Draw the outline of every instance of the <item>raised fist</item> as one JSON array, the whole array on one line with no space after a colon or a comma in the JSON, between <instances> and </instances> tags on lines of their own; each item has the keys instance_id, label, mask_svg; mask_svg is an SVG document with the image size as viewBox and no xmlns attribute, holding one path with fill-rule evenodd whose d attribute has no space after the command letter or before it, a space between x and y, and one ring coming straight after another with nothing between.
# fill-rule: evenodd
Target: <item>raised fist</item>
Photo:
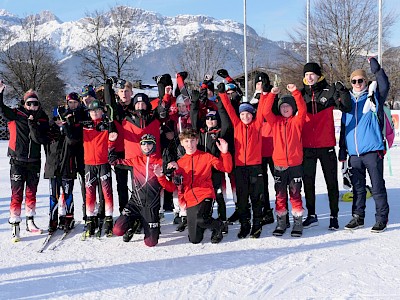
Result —
<instances>
[{"instance_id":1,"label":"raised fist","mask_svg":"<svg viewBox=\"0 0 400 300\"><path fill-rule=\"evenodd\" d=\"M226 71L228 70L223 69L219 69L217 72L217 73L220 77L225 78L229 76L228 72Z\"/></svg>"}]
</instances>

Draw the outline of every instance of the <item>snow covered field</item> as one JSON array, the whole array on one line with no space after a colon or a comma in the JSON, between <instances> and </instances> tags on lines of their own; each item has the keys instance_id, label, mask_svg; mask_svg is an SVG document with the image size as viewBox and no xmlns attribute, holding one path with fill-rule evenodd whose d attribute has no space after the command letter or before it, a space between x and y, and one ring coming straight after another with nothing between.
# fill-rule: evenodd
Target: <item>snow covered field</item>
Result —
<instances>
[{"instance_id":1,"label":"snow covered field","mask_svg":"<svg viewBox=\"0 0 400 300\"><path fill-rule=\"evenodd\" d=\"M6 155L7 141L0 141L0 299L192 299L308 299L312 298L359 299L400 299L400 183L400 146L391 149L393 175L385 174L390 206L390 219L388 228L384 233L376 234L369 232L374 223L374 202L372 198L367 200L367 215L365 221L365 228L350 232L342 229L351 218L351 203L341 201L339 218L340 230L336 232L328 231L329 211L326 189L320 168L317 177L317 212L321 225L305 230L302 238L292 238L288 232L281 238L271 236L275 224L264 226L261 238L238 240L236 236L240 224L231 225L221 244L210 244L211 232L206 232L205 239L201 244L193 245L187 240L187 232L175 232L171 213L167 213L161 228L162 234L157 247L149 248L143 244L143 235L135 235L131 242L125 243L118 237L80 241L81 225L54 251L37 252L46 235L34 236L28 234L23 225L21 229L22 242L11 244L11 229L8 222L10 194L9 165ZM41 179L39 186L36 223L43 228L48 228L48 180ZM76 180L75 193L76 220L82 217L81 206L82 201ZM227 203L229 216L234 210L230 192ZM271 179L270 190L271 201L273 188ZM115 218L118 210L115 206Z\"/></svg>"}]
</instances>

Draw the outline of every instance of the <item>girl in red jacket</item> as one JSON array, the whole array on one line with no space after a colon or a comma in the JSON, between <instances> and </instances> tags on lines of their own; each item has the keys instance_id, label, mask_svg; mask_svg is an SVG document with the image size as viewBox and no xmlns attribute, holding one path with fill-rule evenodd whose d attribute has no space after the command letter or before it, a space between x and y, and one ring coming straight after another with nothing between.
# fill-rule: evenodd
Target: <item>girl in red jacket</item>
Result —
<instances>
[{"instance_id":1,"label":"girl in red jacket","mask_svg":"<svg viewBox=\"0 0 400 300\"><path fill-rule=\"evenodd\" d=\"M211 243L219 243L223 237L222 233L223 225L222 221L213 219L212 212L213 201L215 198L215 194L211 178L212 174L212 167L222 172L231 172L232 168L232 158L228 150L228 145L226 141L222 139L218 139L217 146L221 153L220 157L218 158L209 153L198 150L197 147L199 140L198 133L192 129L185 129L179 136L180 141L186 152L187 153L176 162L170 162L166 167L170 169L175 168L175 176L181 177L184 191L184 198L187 204L187 220L190 242L196 244L201 242L203 238L204 229L212 229Z\"/></svg>"},{"instance_id":2,"label":"girl in red jacket","mask_svg":"<svg viewBox=\"0 0 400 300\"><path fill-rule=\"evenodd\" d=\"M268 95L262 94L260 101L265 101L265 117L267 121L272 126L274 150L272 156L274 164L274 171L276 198L276 203L277 225L273 235L281 237L286 230L286 216L288 213L287 201L288 189L289 188L290 201L292 206L292 212L294 223L291 234L292 236L301 237L303 228L302 221L303 211L301 193L303 170L302 166L303 152L301 136L306 116L306 105L301 94L294 84L290 84L286 87L293 95L283 95L278 102L278 108L281 115L276 115L272 112L272 108L276 94L280 92L279 88L274 87ZM297 107L299 113L296 115Z\"/></svg>"}]
</instances>

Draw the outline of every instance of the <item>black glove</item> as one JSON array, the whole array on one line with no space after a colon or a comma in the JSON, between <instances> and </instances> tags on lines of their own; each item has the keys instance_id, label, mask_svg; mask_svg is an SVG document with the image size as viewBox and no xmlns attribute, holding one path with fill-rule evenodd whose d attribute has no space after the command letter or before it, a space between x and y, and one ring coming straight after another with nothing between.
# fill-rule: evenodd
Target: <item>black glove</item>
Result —
<instances>
[{"instance_id":1,"label":"black glove","mask_svg":"<svg viewBox=\"0 0 400 300\"><path fill-rule=\"evenodd\" d=\"M263 83L262 86L263 93L264 92L268 92L268 93L272 90L272 86L271 85L267 83Z\"/></svg>"},{"instance_id":2,"label":"black glove","mask_svg":"<svg viewBox=\"0 0 400 300\"><path fill-rule=\"evenodd\" d=\"M118 78L116 76L112 76L108 78L107 77L106 83L114 84L118 82Z\"/></svg>"},{"instance_id":3,"label":"black glove","mask_svg":"<svg viewBox=\"0 0 400 300\"><path fill-rule=\"evenodd\" d=\"M335 89L338 91L345 91L346 89L346 88L342 82L341 81L337 81L335 84Z\"/></svg>"},{"instance_id":4,"label":"black glove","mask_svg":"<svg viewBox=\"0 0 400 300\"><path fill-rule=\"evenodd\" d=\"M217 72L217 73L220 77L225 78L229 76L228 72L226 71L228 70L223 69L219 69Z\"/></svg>"},{"instance_id":5,"label":"black glove","mask_svg":"<svg viewBox=\"0 0 400 300\"><path fill-rule=\"evenodd\" d=\"M179 72L178 75L184 80L187 78L188 74L186 71L181 71L183 72Z\"/></svg>"},{"instance_id":6,"label":"black glove","mask_svg":"<svg viewBox=\"0 0 400 300\"><path fill-rule=\"evenodd\" d=\"M196 90L195 90L193 91L192 92L192 96L191 94L192 98L191 96L192 101L190 102L195 102L199 101L200 96L200 92Z\"/></svg>"},{"instance_id":7,"label":"black glove","mask_svg":"<svg viewBox=\"0 0 400 300\"><path fill-rule=\"evenodd\" d=\"M381 68L379 62L375 59L377 58L372 57L369 59L371 71L374 74L376 74L380 69Z\"/></svg>"},{"instance_id":8,"label":"black glove","mask_svg":"<svg viewBox=\"0 0 400 300\"><path fill-rule=\"evenodd\" d=\"M108 161L110 165L115 165L116 163L117 158L118 160L118 156L115 152L115 149L114 148L110 148L112 149L109 149L108 154Z\"/></svg>"},{"instance_id":9,"label":"black glove","mask_svg":"<svg viewBox=\"0 0 400 300\"><path fill-rule=\"evenodd\" d=\"M108 126L107 122L101 121L103 122L101 122L98 124L97 124L95 129L98 131L103 131L108 130L109 126Z\"/></svg>"},{"instance_id":10,"label":"black glove","mask_svg":"<svg viewBox=\"0 0 400 300\"><path fill-rule=\"evenodd\" d=\"M183 179L182 175L174 175L172 178L173 183L176 185L182 185Z\"/></svg>"},{"instance_id":11,"label":"black glove","mask_svg":"<svg viewBox=\"0 0 400 300\"><path fill-rule=\"evenodd\" d=\"M223 83L219 83L217 87L219 93L224 93L225 91L225 84Z\"/></svg>"}]
</instances>

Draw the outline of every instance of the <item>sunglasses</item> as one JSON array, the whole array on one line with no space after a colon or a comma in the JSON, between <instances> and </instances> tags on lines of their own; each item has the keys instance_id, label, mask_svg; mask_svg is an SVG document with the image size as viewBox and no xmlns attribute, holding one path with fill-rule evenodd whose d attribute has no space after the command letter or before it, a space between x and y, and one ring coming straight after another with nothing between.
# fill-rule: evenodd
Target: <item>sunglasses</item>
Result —
<instances>
[{"instance_id":1,"label":"sunglasses","mask_svg":"<svg viewBox=\"0 0 400 300\"><path fill-rule=\"evenodd\" d=\"M39 102L37 101L28 101L27 103L26 101L26 106L30 107L31 106L39 106Z\"/></svg>"},{"instance_id":2,"label":"sunglasses","mask_svg":"<svg viewBox=\"0 0 400 300\"><path fill-rule=\"evenodd\" d=\"M154 143L151 141L144 141L140 142L140 145L151 145Z\"/></svg>"},{"instance_id":3,"label":"sunglasses","mask_svg":"<svg viewBox=\"0 0 400 300\"><path fill-rule=\"evenodd\" d=\"M356 79L358 80L355 79L351 80L352 85L353 84L357 84L356 83L360 84L364 82L364 79Z\"/></svg>"},{"instance_id":4,"label":"sunglasses","mask_svg":"<svg viewBox=\"0 0 400 300\"><path fill-rule=\"evenodd\" d=\"M208 116L210 117L206 117L206 120L217 120L217 118L213 116Z\"/></svg>"}]
</instances>

